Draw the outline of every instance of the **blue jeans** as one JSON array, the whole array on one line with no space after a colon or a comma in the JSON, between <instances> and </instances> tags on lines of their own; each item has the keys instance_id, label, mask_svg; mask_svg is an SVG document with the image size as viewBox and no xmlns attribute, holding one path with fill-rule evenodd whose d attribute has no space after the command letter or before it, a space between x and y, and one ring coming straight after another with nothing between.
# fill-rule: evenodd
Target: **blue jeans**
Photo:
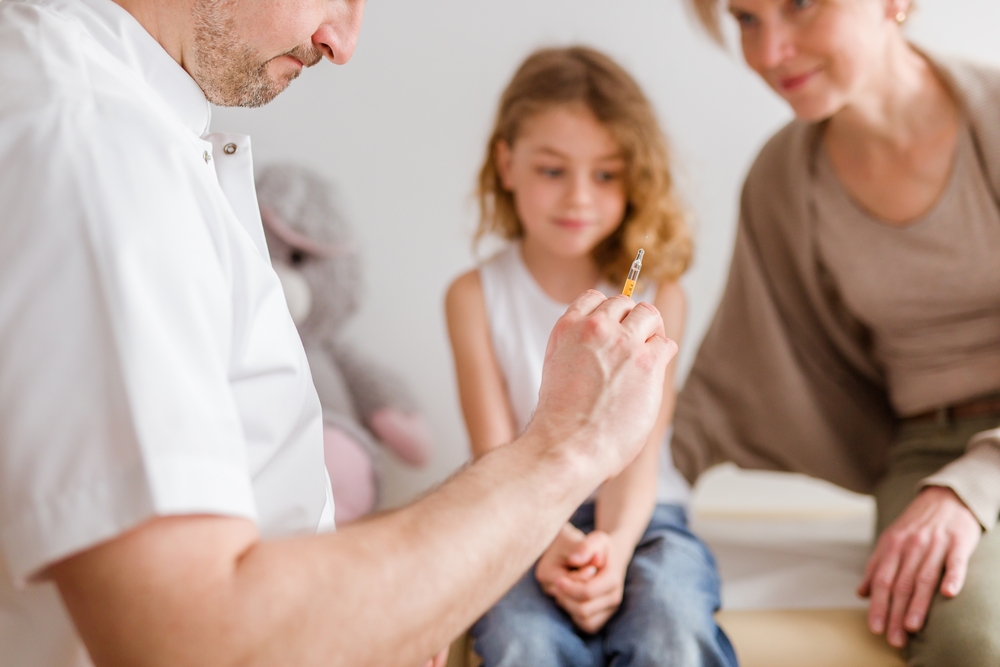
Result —
<instances>
[{"instance_id":1,"label":"blue jeans","mask_svg":"<svg viewBox=\"0 0 1000 667\"><path fill-rule=\"evenodd\" d=\"M475 652L483 658L483 667L654 667L734 667L738 664L731 644L712 616L720 606L719 583L714 558L703 543L688 530L684 508L674 505L658 505L629 565L626 576L623 603L600 632L590 635L576 628L569 616L539 587L532 568L512 589L471 628ZM594 504L581 505L570 521L586 534L594 529Z\"/></svg>"}]
</instances>

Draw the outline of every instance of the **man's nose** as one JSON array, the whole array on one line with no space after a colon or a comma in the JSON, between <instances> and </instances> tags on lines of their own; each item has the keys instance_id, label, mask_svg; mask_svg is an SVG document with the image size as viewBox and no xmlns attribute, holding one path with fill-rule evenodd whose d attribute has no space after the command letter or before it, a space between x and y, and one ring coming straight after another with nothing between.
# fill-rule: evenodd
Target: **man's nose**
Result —
<instances>
[{"instance_id":1,"label":"man's nose","mask_svg":"<svg viewBox=\"0 0 1000 667\"><path fill-rule=\"evenodd\" d=\"M312 40L313 45L322 52L327 59L336 64L346 64L353 55L361 26L364 12L365 0L336 0L331 2L322 23L313 35Z\"/></svg>"}]
</instances>

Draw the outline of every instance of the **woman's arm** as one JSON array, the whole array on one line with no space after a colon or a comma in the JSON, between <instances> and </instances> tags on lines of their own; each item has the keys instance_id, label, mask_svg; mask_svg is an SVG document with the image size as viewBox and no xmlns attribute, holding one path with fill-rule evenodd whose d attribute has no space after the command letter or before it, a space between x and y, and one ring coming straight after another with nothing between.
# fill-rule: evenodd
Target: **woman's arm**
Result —
<instances>
[{"instance_id":1,"label":"woman's arm","mask_svg":"<svg viewBox=\"0 0 1000 667\"><path fill-rule=\"evenodd\" d=\"M478 271L473 270L457 278L447 292L445 306L449 335L454 358L461 406L474 457L478 459L494 448L512 441L516 435L512 410L508 399L506 386L493 349L486 310Z\"/></svg>"},{"instance_id":2,"label":"woman's arm","mask_svg":"<svg viewBox=\"0 0 1000 667\"><path fill-rule=\"evenodd\" d=\"M617 476L605 482L599 490L596 505L595 531L564 548L563 559L578 570L568 576L553 567L541 568L539 578L545 588L570 615L578 627L591 633L599 630L621 604L626 572L636 546L644 533L655 505L658 476L659 452L665 430L671 419L675 403L674 366L672 362L665 373L663 396L657 418L639 457ZM675 340L680 339L684 330L686 303L683 289L675 282L661 284L655 303L663 318L668 335Z\"/></svg>"}]
</instances>

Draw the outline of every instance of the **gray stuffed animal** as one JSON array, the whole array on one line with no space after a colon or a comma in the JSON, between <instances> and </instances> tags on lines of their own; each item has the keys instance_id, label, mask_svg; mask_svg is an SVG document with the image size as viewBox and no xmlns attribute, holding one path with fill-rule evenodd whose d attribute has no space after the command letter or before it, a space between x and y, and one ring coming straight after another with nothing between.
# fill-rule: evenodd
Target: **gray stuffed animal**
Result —
<instances>
[{"instance_id":1,"label":"gray stuffed animal","mask_svg":"<svg viewBox=\"0 0 1000 667\"><path fill-rule=\"evenodd\" d=\"M377 503L378 481L375 451L383 443L407 464L423 465L429 457L431 442L426 425L417 412L415 402L399 378L355 351L338 338L342 327L358 307L362 266L349 224L338 210L333 186L310 170L298 166L283 164L262 168L257 178L257 193L271 260L284 288L288 305L301 337L323 409L325 458L333 487L337 523L346 523L372 511Z\"/></svg>"}]
</instances>

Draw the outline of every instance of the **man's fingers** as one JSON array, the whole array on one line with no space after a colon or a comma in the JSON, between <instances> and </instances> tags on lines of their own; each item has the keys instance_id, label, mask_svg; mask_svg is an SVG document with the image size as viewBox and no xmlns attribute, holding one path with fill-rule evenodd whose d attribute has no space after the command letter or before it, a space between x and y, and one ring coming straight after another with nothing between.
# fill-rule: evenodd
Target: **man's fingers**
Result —
<instances>
[{"instance_id":1,"label":"man's fingers","mask_svg":"<svg viewBox=\"0 0 1000 667\"><path fill-rule=\"evenodd\" d=\"M608 298L595 309L594 313L605 313L609 318L616 322L623 323L639 305L629 297L622 295L615 295ZM644 308L655 310L650 304L645 304Z\"/></svg>"},{"instance_id":2,"label":"man's fingers","mask_svg":"<svg viewBox=\"0 0 1000 667\"><path fill-rule=\"evenodd\" d=\"M592 290L578 297L567 309L567 313L571 318L594 315L606 315L609 321L620 323L628 334L642 340L648 340L653 337L666 338L662 316L654 306L645 302L637 304L625 295L616 295L608 298Z\"/></svg>"},{"instance_id":3,"label":"man's fingers","mask_svg":"<svg viewBox=\"0 0 1000 667\"><path fill-rule=\"evenodd\" d=\"M595 290L587 290L573 301L566 310L566 314L574 319L591 315L601 304L609 299L601 293Z\"/></svg>"},{"instance_id":4,"label":"man's fingers","mask_svg":"<svg viewBox=\"0 0 1000 667\"><path fill-rule=\"evenodd\" d=\"M654 306L645 301L634 306L621 321L623 327L629 335L635 336L638 340L649 340L654 337L666 339L663 320L662 316Z\"/></svg>"},{"instance_id":5,"label":"man's fingers","mask_svg":"<svg viewBox=\"0 0 1000 667\"><path fill-rule=\"evenodd\" d=\"M941 577L944 561L948 551L948 542L942 538L933 543L917 573L914 590L904 621L904 626L907 631L913 633L918 632L923 626L926 615Z\"/></svg>"}]
</instances>

